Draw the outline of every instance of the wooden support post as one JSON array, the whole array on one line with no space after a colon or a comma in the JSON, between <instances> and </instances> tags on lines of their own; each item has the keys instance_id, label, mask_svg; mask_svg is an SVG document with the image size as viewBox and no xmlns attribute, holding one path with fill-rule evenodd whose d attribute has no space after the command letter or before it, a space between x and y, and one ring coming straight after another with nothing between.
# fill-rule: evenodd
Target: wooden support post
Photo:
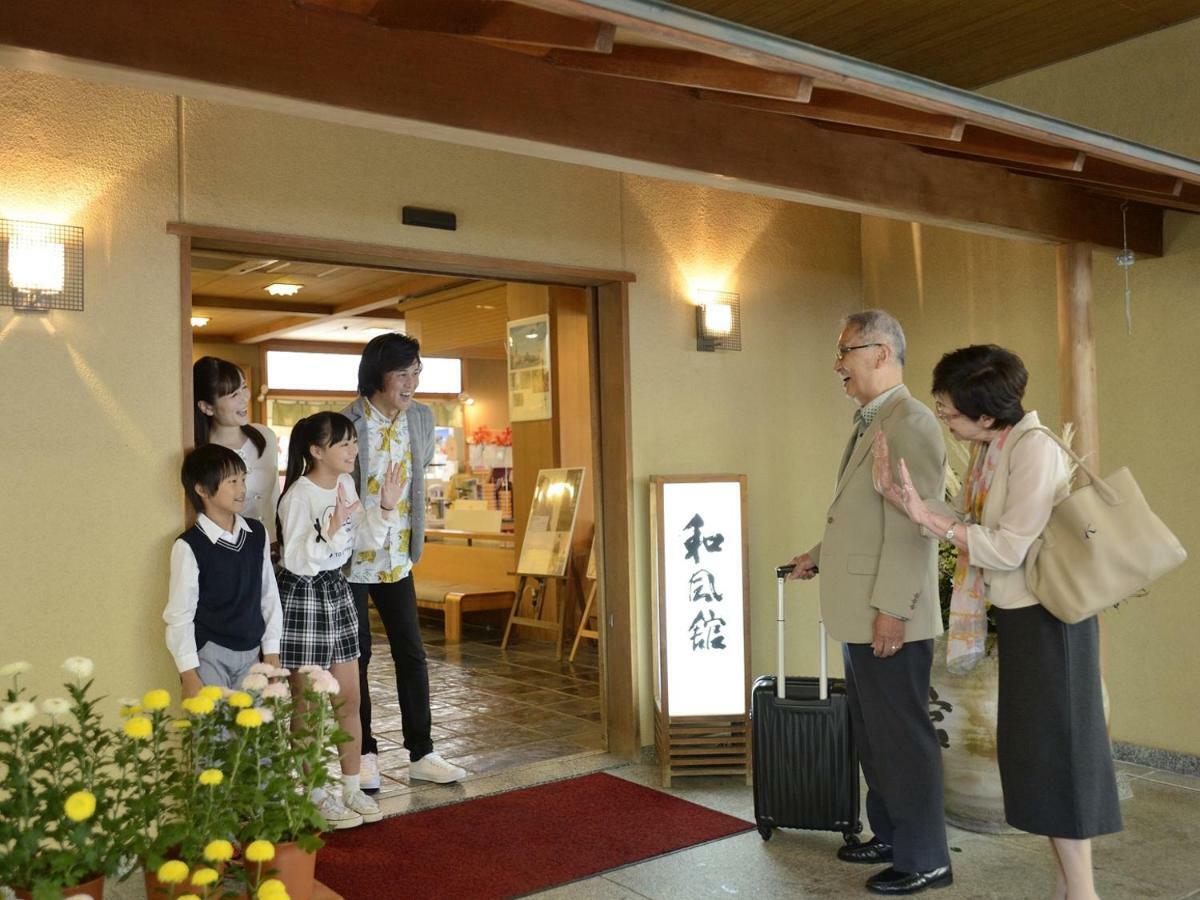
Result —
<instances>
[{"instance_id":1,"label":"wooden support post","mask_svg":"<svg viewBox=\"0 0 1200 900\"><path fill-rule=\"evenodd\" d=\"M1093 320L1093 271L1091 246L1085 243L1070 243L1057 246L1057 293L1061 410L1063 423L1072 422L1076 427L1075 449L1099 475L1103 475L1100 469L1097 377ZM1106 668L1105 635L1104 622L1100 620L1100 666L1102 676Z\"/></svg>"},{"instance_id":2,"label":"wooden support post","mask_svg":"<svg viewBox=\"0 0 1200 900\"><path fill-rule=\"evenodd\" d=\"M1057 293L1061 410L1063 423L1072 422L1076 430L1075 447L1094 469L1099 469L1099 433L1097 379L1092 309L1093 301L1092 255L1090 245L1083 243L1070 243L1057 246Z\"/></svg>"}]
</instances>

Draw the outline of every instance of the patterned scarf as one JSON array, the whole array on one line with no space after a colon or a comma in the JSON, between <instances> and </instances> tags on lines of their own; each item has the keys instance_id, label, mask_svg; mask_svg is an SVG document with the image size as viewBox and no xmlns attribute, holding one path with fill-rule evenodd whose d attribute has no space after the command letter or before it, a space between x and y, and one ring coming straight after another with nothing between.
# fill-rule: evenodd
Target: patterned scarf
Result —
<instances>
[{"instance_id":1,"label":"patterned scarf","mask_svg":"<svg viewBox=\"0 0 1200 900\"><path fill-rule=\"evenodd\" d=\"M970 565L968 549L960 548L953 577L947 641L947 670L953 674L964 674L972 669L985 654L987 629L985 588L982 569ZM971 450L969 470L963 488L967 523L980 521L1001 451L1011 431L1008 427L989 444L975 443Z\"/></svg>"}]
</instances>

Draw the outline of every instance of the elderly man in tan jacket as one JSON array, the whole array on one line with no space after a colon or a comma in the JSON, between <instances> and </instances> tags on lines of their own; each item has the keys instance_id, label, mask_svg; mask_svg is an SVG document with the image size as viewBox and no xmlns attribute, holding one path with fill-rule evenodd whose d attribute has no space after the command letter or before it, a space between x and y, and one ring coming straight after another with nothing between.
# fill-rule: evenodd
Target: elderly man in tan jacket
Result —
<instances>
[{"instance_id":1,"label":"elderly man in tan jacket","mask_svg":"<svg viewBox=\"0 0 1200 900\"><path fill-rule=\"evenodd\" d=\"M821 615L831 635L841 642L853 732L868 789L867 810L874 837L869 843L841 848L837 856L847 862L893 865L866 880L872 893L902 895L952 883L944 820L940 748L928 712L933 637L942 632L937 582L937 543L877 494L872 482L872 442L876 433L885 433L894 460L903 457L922 497L944 494L945 449L938 423L930 409L912 397L902 382L906 343L899 322L882 310L867 310L847 317L839 337L834 368L847 395L858 404L853 430L841 461L821 543L793 559L795 578L813 578L820 571Z\"/></svg>"}]
</instances>

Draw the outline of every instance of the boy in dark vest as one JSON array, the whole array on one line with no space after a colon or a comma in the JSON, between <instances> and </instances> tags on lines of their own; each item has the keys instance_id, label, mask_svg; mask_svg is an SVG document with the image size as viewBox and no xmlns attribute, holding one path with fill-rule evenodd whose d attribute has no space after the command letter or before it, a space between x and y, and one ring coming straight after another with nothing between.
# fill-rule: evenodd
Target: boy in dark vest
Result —
<instances>
[{"instance_id":1,"label":"boy in dark vest","mask_svg":"<svg viewBox=\"0 0 1200 900\"><path fill-rule=\"evenodd\" d=\"M261 522L240 516L246 498L246 466L236 452L218 444L206 444L187 454L180 477L187 496L198 514L196 523L176 539L171 552L169 597L164 613L167 646L180 673L183 697L194 696L205 684L237 689L261 655L263 662L277 666L282 620L282 611L265 528Z\"/></svg>"}]
</instances>

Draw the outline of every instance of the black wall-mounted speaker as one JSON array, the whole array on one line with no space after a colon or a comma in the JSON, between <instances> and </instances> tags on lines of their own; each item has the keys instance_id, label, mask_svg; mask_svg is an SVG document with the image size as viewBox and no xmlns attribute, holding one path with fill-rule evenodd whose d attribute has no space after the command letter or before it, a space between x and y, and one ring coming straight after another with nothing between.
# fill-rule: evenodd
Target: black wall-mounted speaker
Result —
<instances>
[{"instance_id":1,"label":"black wall-mounted speaker","mask_svg":"<svg viewBox=\"0 0 1200 900\"><path fill-rule=\"evenodd\" d=\"M408 225L454 231L457 227L457 215L451 212L410 206L403 206L402 211L402 223Z\"/></svg>"}]
</instances>

